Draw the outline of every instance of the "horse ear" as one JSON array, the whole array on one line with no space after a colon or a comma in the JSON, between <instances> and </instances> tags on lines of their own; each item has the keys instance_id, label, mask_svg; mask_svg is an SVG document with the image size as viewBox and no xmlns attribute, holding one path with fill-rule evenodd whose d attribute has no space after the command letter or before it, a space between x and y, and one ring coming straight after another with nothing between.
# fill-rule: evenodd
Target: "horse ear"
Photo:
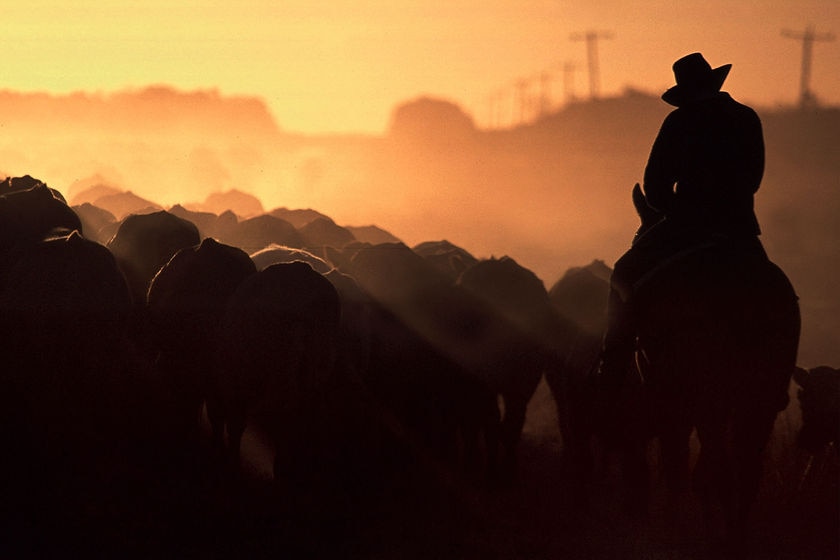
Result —
<instances>
[{"instance_id":1,"label":"horse ear","mask_svg":"<svg viewBox=\"0 0 840 560\"><path fill-rule=\"evenodd\" d=\"M651 208L647 203L647 199L642 191L642 186L637 182L633 187L633 207L636 208L636 212L643 221L646 215L650 214Z\"/></svg>"},{"instance_id":2,"label":"horse ear","mask_svg":"<svg viewBox=\"0 0 840 560\"><path fill-rule=\"evenodd\" d=\"M808 383L810 371L806 369L797 366L793 373L793 379L800 387L805 388Z\"/></svg>"},{"instance_id":3,"label":"horse ear","mask_svg":"<svg viewBox=\"0 0 840 560\"><path fill-rule=\"evenodd\" d=\"M654 225L662 219L662 213L648 205L646 197L641 188L640 184L636 183L633 188L632 193L632 198L635 209L640 218L642 228L646 229Z\"/></svg>"},{"instance_id":4,"label":"horse ear","mask_svg":"<svg viewBox=\"0 0 840 560\"><path fill-rule=\"evenodd\" d=\"M632 198L634 206L638 212L640 210L642 205L647 206L646 198L643 192L639 183L637 182L634 186L632 190Z\"/></svg>"}]
</instances>

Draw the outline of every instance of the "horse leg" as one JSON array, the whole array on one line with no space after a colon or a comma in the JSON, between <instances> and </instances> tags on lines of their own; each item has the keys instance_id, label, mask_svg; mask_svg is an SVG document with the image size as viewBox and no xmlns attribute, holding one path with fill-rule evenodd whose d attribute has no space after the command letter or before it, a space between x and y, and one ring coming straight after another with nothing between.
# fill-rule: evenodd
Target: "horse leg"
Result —
<instances>
[{"instance_id":1,"label":"horse leg","mask_svg":"<svg viewBox=\"0 0 840 560\"><path fill-rule=\"evenodd\" d=\"M723 413L698 420L697 431L700 444L700 452L693 476L692 485L702 503L704 519L709 537L714 541L719 541L725 533L733 516L735 502L735 475L732 471L731 439L732 433L732 423Z\"/></svg>"},{"instance_id":2,"label":"horse leg","mask_svg":"<svg viewBox=\"0 0 840 560\"><path fill-rule=\"evenodd\" d=\"M672 419L667 423L663 423L659 436L661 451L663 474L669 494L669 499L674 500L679 496L685 493L689 488L690 440L693 427L688 419Z\"/></svg>"},{"instance_id":3,"label":"horse leg","mask_svg":"<svg viewBox=\"0 0 840 560\"><path fill-rule=\"evenodd\" d=\"M624 485L623 508L625 513L633 517L644 517L648 512L650 494L649 473L646 454L647 439L638 433L629 433L622 436L620 451L622 474Z\"/></svg>"},{"instance_id":4,"label":"horse leg","mask_svg":"<svg viewBox=\"0 0 840 560\"><path fill-rule=\"evenodd\" d=\"M726 528L726 541L738 550L742 547L747 535L748 519L759 490L762 476L762 466L764 449L773 429L776 413L774 409L767 411L745 411L738 415L734 428L733 453L737 485L735 499Z\"/></svg>"},{"instance_id":5,"label":"horse leg","mask_svg":"<svg viewBox=\"0 0 840 560\"><path fill-rule=\"evenodd\" d=\"M666 487L664 510L665 514L665 527L672 538L679 538L686 517L684 511L687 496L690 492L690 443L693 427L687 418L676 418L672 417L660 424L659 437L661 463L661 475L664 479Z\"/></svg>"}]
</instances>

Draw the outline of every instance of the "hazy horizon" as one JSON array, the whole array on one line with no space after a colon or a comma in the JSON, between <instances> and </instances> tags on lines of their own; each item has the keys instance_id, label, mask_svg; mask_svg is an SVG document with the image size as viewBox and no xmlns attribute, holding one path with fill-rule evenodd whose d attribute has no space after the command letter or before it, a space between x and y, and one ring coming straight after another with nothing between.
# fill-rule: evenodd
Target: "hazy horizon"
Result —
<instances>
[{"instance_id":1,"label":"hazy horizon","mask_svg":"<svg viewBox=\"0 0 840 560\"><path fill-rule=\"evenodd\" d=\"M272 2L253 0L227 5L201 0L183 6L155 0L130 8L119 2L85 0L69 5L53 0L37 0L3 9L8 64L3 86L11 90L68 94L75 91L110 92L166 83L183 90L217 89L227 96L254 95L264 99L283 130L308 134L339 133L382 134L395 104L424 95L448 99L465 108L480 125L491 123L501 110L508 121L518 119L523 105L541 101L555 108L572 95L581 99L590 96L586 43L572 36L596 31L601 95L614 95L629 87L658 94L673 83L671 63L688 52L702 51L712 65L734 64L724 89L748 103L770 107L798 102L803 41L781 35L783 29L802 34L810 24L819 39L840 33L840 5L834 0L675 3L664 0L628 3L614 0L591 2L465 2L436 6L410 0L399 3L377 1L316 3L293 0L280 9ZM840 41L817 40L813 45L810 91L823 103L840 105Z\"/></svg>"}]
</instances>

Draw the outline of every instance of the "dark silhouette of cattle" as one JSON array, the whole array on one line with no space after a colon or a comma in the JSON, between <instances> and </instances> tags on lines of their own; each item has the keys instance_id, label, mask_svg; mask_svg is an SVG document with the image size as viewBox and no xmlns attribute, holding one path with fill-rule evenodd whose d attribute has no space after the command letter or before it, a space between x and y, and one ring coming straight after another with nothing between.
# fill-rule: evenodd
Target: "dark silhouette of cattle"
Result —
<instances>
[{"instance_id":1,"label":"dark silhouette of cattle","mask_svg":"<svg viewBox=\"0 0 840 560\"><path fill-rule=\"evenodd\" d=\"M26 190L39 185L43 185L43 182L28 175L20 177L15 177L7 176L0 184L0 196L22 190Z\"/></svg>"},{"instance_id":2,"label":"dark silhouette of cattle","mask_svg":"<svg viewBox=\"0 0 840 560\"><path fill-rule=\"evenodd\" d=\"M272 245L250 256L259 271L275 264L299 261L307 263L317 272L324 275L336 289L341 301L341 329L338 345L337 368L348 378L360 381L364 376L369 364L371 328L370 322L371 308L371 300L358 285L354 278L341 272L322 259L305 250L276 245Z\"/></svg>"},{"instance_id":3,"label":"dark silhouette of cattle","mask_svg":"<svg viewBox=\"0 0 840 560\"><path fill-rule=\"evenodd\" d=\"M396 243L402 242L401 240L389 232L382 229L374 225L367 226L345 226L354 236L359 242L371 244Z\"/></svg>"},{"instance_id":4,"label":"dark silhouette of cattle","mask_svg":"<svg viewBox=\"0 0 840 560\"><path fill-rule=\"evenodd\" d=\"M206 210L220 215L227 210L234 212L238 216L248 218L260 215L264 212L262 204L258 198L251 194L234 189L224 192L214 192L209 195L201 206Z\"/></svg>"},{"instance_id":5,"label":"dark silhouette of cattle","mask_svg":"<svg viewBox=\"0 0 840 560\"><path fill-rule=\"evenodd\" d=\"M135 304L139 306L144 305L151 281L161 268L181 249L198 245L201 241L197 227L193 224L166 211L159 211L154 213L130 215L123 220L113 238L108 241L108 247L114 255L118 264L125 275Z\"/></svg>"},{"instance_id":6,"label":"dark silhouette of cattle","mask_svg":"<svg viewBox=\"0 0 840 560\"><path fill-rule=\"evenodd\" d=\"M75 182L69 188L70 203L74 206L83 204L87 202L95 205L97 200L105 196L116 195L122 192L121 190L105 183L98 183L82 188L82 190L77 190L78 186Z\"/></svg>"},{"instance_id":7,"label":"dark silhouette of cattle","mask_svg":"<svg viewBox=\"0 0 840 560\"><path fill-rule=\"evenodd\" d=\"M229 209L222 212L218 215L209 211L203 210L188 209L178 203L167 211L172 214L192 223L198 227L200 238L214 238L218 240L230 239L239 224L239 219L235 213Z\"/></svg>"},{"instance_id":8,"label":"dark silhouette of cattle","mask_svg":"<svg viewBox=\"0 0 840 560\"><path fill-rule=\"evenodd\" d=\"M321 258L305 250L276 244L272 244L252 254L251 258L259 270L266 268L270 265L285 262L301 261L310 264L314 270L322 274L327 274L333 267Z\"/></svg>"},{"instance_id":9,"label":"dark silhouette of cattle","mask_svg":"<svg viewBox=\"0 0 840 560\"><path fill-rule=\"evenodd\" d=\"M368 364L361 372L365 390L371 395L372 406L380 422L414 461L435 471L443 469L449 472L461 467L469 475L495 475L495 453L482 456L479 438L484 435L486 449L494 449L498 442L500 417L495 393L479 378L416 329L399 313L374 299L369 305L370 331Z\"/></svg>"},{"instance_id":10,"label":"dark silhouette of cattle","mask_svg":"<svg viewBox=\"0 0 840 560\"><path fill-rule=\"evenodd\" d=\"M297 230L318 219L325 219L330 220L329 217L313 209L290 209L282 207L271 210L268 214L274 217L282 219L292 224Z\"/></svg>"},{"instance_id":11,"label":"dark silhouette of cattle","mask_svg":"<svg viewBox=\"0 0 840 560\"><path fill-rule=\"evenodd\" d=\"M338 226L331 218L318 218L298 228L303 241L303 245L309 249L319 254L323 254L323 248L328 246L331 247L341 248L348 244L356 240L352 233L344 227Z\"/></svg>"},{"instance_id":12,"label":"dark silhouette of cattle","mask_svg":"<svg viewBox=\"0 0 840 560\"><path fill-rule=\"evenodd\" d=\"M37 410L47 418L43 425L46 429L67 430L78 420L82 423L84 415L102 413L102 407L111 405L107 400L118 391L119 380L113 370L119 362L113 358L120 349L129 312L130 301L126 284L110 252L99 244L82 238L76 230L17 247L5 272L0 296L7 353L16 365L5 370L21 383L22 402L32 411ZM84 439L84 433L80 431L75 437Z\"/></svg>"},{"instance_id":13,"label":"dark silhouette of cattle","mask_svg":"<svg viewBox=\"0 0 840 560\"><path fill-rule=\"evenodd\" d=\"M597 260L585 266L570 268L549 290L549 298L566 327L564 344L565 350L562 363L547 372L546 379L557 406L559 428L563 438L564 454L573 477L582 482L592 474L594 466L591 449L593 437L602 440L610 437L609 426L605 425L598 394L593 379L593 374L598 365L606 323L606 313L611 271L602 261Z\"/></svg>"},{"instance_id":14,"label":"dark silhouette of cattle","mask_svg":"<svg viewBox=\"0 0 840 560\"><path fill-rule=\"evenodd\" d=\"M0 182L0 196L12 193L31 189L35 187L47 186L45 183L28 175L20 177L7 177L4 181ZM67 200L61 192L56 189L47 187L55 198L66 204Z\"/></svg>"},{"instance_id":15,"label":"dark silhouette of cattle","mask_svg":"<svg viewBox=\"0 0 840 560\"><path fill-rule=\"evenodd\" d=\"M340 271L351 274L353 269L352 259L359 251L365 248L372 247L371 243L359 241L354 241L346 245L342 248L328 247L324 247L324 260Z\"/></svg>"},{"instance_id":16,"label":"dark silhouette of cattle","mask_svg":"<svg viewBox=\"0 0 840 560\"><path fill-rule=\"evenodd\" d=\"M11 189L0 197L0 259L4 259L15 246L41 241L52 229L61 229L82 231L82 224L75 212L61 199L56 197L53 190L38 181L34 186L26 189Z\"/></svg>"},{"instance_id":17,"label":"dark silhouette of cattle","mask_svg":"<svg viewBox=\"0 0 840 560\"><path fill-rule=\"evenodd\" d=\"M118 223L116 218L111 212L87 202L71 207L81 220L83 230L82 233L86 238L97 242L105 246L117 230Z\"/></svg>"},{"instance_id":18,"label":"dark silhouette of cattle","mask_svg":"<svg viewBox=\"0 0 840 560\"><path fill-rule=\"evenodd\" d=\"M189 210L178 204L169 208L168 212L183 219L191 222L198 228L201 238L219 238L219 231L224 231L219 226L220 217L212 212ZM237 222L234 215L233 224Z\"/></svg>"},{"instance_id":19,"label":"dark silhouette of cattle","mask_svg":"<svg viewBox=\"0 0 840 560\"><path fill-rule=\"evenodd\" d=\"M478 261L463 272L458 280L458 285L466 290L493 312L492 320L504 325L495 337L488 337L487 361L480 366L480 371L485 372L489 387L503 399L503 408L500 437L503 472L508 479L515 473L516 451L524 424L527 406L544 374L557 369L564 351L566 328L551 303L543 283L535 274L508 257Z\"/></svg>"},{"instance_id":20,"label":"dark silhouette of cattle","mask_svg":"<svg viewBox=\"0 0 840 560\"><path fill-rule=\"evenodd\" d=\"M240 221L228 231L219 234L219 240L227 244L238 247L252 254L272 244L282 245L299 248L304 246L303 239L299 232L287 221L268 215L262 215Z\"/></svg>"},{"instance_id":21,"label":"dark silhouette of cattle","mask_svg":"<svg viewBox=\"0 0 840 560\"><path fill-rule=\"evenodd\" d=\"M494 417L495 397L488 391L479 391L482 386L451 354L449 346L441 344L441 335L434 321L446 321L446 316L435 316L431 309L439 309L443 297L456 298L451 282L402 243L371 246L362 243L345 267L369 299L370 361L364 376L364 384L372 394L383 415L392 417L398 426L395 430L417 455L433 461L457 461L456 440L461 432L478 430L487 426L493 430L498 422L498 412ZM483 397L492 403L484 406L475 403Z\"/></svg>"},{"instance_id":22,"label":"dark silhouette of cattle","mask_svg":"<svg viewBox=\"0 0 840 560\"><path fill-rule=\"evenodd\" d=\"M0 489L4 503L0 521L4 528L3 551L12 552L7 546L50 546L60 542L67 549L80 535L75 532L105 522L106 504L121 500L123 474L136 466L127 452L132 447L134 428L143 423L137 413L152 402L141 398L140 386L128 365L123 338L131 304L128 289L111 253L101 245L83 238L75 231L18 246L4 269L0 301L0 336L3 342L3 366L0 370L0 434L7 452L0 468Z\"/></svg>"},{"instance_id":23,"label":"dark silhouette of cattle","mask_svg":"<svg viewBox=\"0 0 840 560\"><path fill-rule=\"evenodd\" d=\"M329 458L335 448L331 439L336 417L330 409L335 385L335 353L340 324L341 305L338 294L330 282L304 262L274 264L243 281L231 297L222 320L216 386L218 401L209 404L208 411L217 431L224 425L227 430L231 460L238 465L241 438L247 424L264 434L275 449L275 480L286 485L303 484L309 488L319 475L327 479L326 470L332 469Z\"/></svg>"},{"instance_id":24,"label":"dark silhouette of cattle","mask_svg":"<svg viewBox=\"0 0 840 560\"><path fill-rule=\"evenodd\" d=\"M428 260L434 267L451 278L453 282L469 267L477 263L478 259L464 249L453 244L445 239L440 241L428 241L420 243L412 248L414 252Z\"/></svg>"},{"instance_id":25,"label":"dark silhouette of cattle","mask_svg":"<svg viewBox=\"0 0 840 560\"><path fill-rule=\"evenodd\" d=\"M139 196L130 191L125 192L119 191L112 194L106 194L96 199L93 203L97 206L107 210L116 216L118 220L123 220L128 216L134 214L145 214L157 212L164 210L159 205L153 202Z\"/></svg>"},{"instance_id":26,"label":"dark silhouette of cattle","mask_svg":"<svg viewBox=\"0 0 840 560\"><path fill-rule=\"evenodd\" d=\"M184 436L195 441L198 431L202 406L210 394L211 373L216 365L215 349L219 346L219 325L229 299L242 282L258 270L245 252L240 249L219 243L211 238L206 238L198 246L181 249L160 270L153 279L148 292L147 301L151 333L157 353L156 362L168 385L174 400L177 427Z\"/></svg>"},{"instance_id":27,"label":"dark silhouette of cattle","mask_svg":"<svg viewBox=\"0 0 840 560\"><path fill-rule=\"evenodd\" d=\"M453 284L449 278L403 244L385 244L361 249L353 258L351 274L382 310L374 317L374 349L371 362L372 376L394 379L404 376L425 378L426 391L438 391L437 401L455 408L451 412L439 411L440 419L449 419L446 428L455 432L448 437L436 420L422 414L423 393L414 396L409 393L399 395L403 410L421 407L415 418L404 420L422 432L424 426L415 426L417 417L430 422L428 429L441 442L458 433L466 445L465 452L475 449L474 441L478 433L484 433L487 465L494 476L500 474L509 480L513 465L513 448L518 438L525 406L539 380L544 362L542 341L530 337L505 316L504 312L477 295L482 289L479 270L475 273L476 280L466 282L475 292ZM415 349L425 360L414 357L412 363L403 363L398 355L382 358L376 354L378 343L387 348L393 335L401 337L400 345ZM497 394L506 399L504 426L506 461L503 472L496 471L495 461L500 430ZM387 363L388 372L380 372L381 363ZM542 287L542 295L548 308L547 295ZM381 321L389 325L387 329L377 325Z\"/></svg>"},{"instance_id":28,"label":"dark silhouette of cattle","mask_svg":"<svg viewBox=\"0 0 840 560\"><path fill-rule=\"evenodd\" d=\"M372 302L370 298L359 286L355 279L351 276L333 268L324 274L327 279L335 288L339 295L341 302L341 329L338 346L337 367L348 380L361 383L368 371L370 363L372 328L371 324Z\"/></svg>"},{"instance_id":29,"label":"dark silhouette of cattle","mask_svg":"<svg viewBox=\"0 0 840 560\"><path fill-rule=\"evenodd\" d=\"M800 388L797 393L802 415L802 427L797 438L798 445L811 453L819 453L827 446L833 445L836 449L840 441L840 370L827 366L819 366L811 369L797 368L793 375L795 381Z\"/></svg>"}]
</instances>

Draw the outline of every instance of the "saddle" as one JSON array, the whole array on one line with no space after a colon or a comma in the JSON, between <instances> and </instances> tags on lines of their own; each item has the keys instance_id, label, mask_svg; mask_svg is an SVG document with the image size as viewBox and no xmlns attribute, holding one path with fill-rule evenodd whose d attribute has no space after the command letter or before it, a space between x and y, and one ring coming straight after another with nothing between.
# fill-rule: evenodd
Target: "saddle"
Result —
<instances>
[{"instance_id":1,"label":"saddle","mask_svg":"<svg viewBox=\"0 0 840 560\"><path fill-rule=\"evenodd\" d=\"M740 253L745 258L767 260L767 255L761 243L757 237L735 238L721 234L714 234L705 239L694 242L667 256L661 260L632 284L632 293L636 293L659 275L678 265L688 259L700 253L709 251L725 253L729 255Z\"/></svg>"}]
</instances>

